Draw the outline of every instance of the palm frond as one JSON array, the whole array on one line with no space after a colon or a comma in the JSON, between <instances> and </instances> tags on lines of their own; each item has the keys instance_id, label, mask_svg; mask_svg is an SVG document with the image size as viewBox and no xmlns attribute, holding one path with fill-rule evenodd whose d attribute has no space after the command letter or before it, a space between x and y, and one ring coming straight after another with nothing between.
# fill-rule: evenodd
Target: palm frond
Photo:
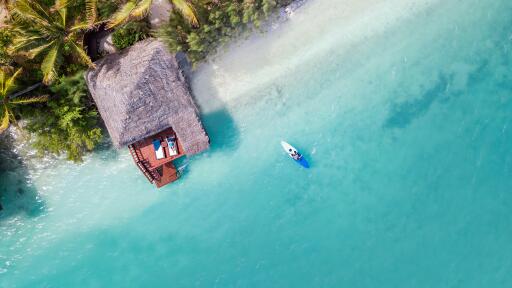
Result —
<instances>
[{"instance_id":1,"label":"palm frond","mask_svg":"<svg viewBox=\"0 0 512 288\"><path fill-rule=\"evenodd\" d=\"M25 21L26 22L33 23L39 26L50 26L49 21L50 23L50 16L43 7L40 6L36 1L24 0L16 0L11 7L11 14L15 22Z\"/></svg>"},{"instance_id":2,"label":"palm frond","mask_svg":"<svg viewBox=\"0 0 512 288\"><path fill-rule=\"evenodd\" d=\"M194 8L191 3L186 0L170 0L173 5L180 13L183 17L189 21L192 26L197 27L199 26L199 22L197 18L195 9Z\"/></svg>"},{"instance_id":3,"label":"palm frond","mask_svg":"<svg viewBox=\"0 0 512 288\"><path fill-rule=\"evenodd\" d=\"M5 95L7 94L3 93L5 85L6 75L5 71L2 69L0 69L0 99L2 99L7 96Z\"/></svg>"},{"instance_id":4,"label":"palm frond","mask_svg":"<svg viewBox=\"0 0 512 288\"><path fill-rule=\"evenodd\" d=\"M67 8L69 4L70 4L68 0L56 0L52 8L52 10L59 10L63 8Z\"/></svg>"},{"instance_id":5,"label":"palm frond","mask_svg":"<svg viewBox=\"0 0 512 288\"><path fill-rule=\"evenodd\" d=\"M67 27L66 26L67 12L67 8L65 7L57 10L58 12L61 17L61 23L63 28Z\"/></svg>"},{"instance_id":6,"label":"palm frond","mask_svg":"<svg viewBox=\"0 0 512 288\"><path fill-rule=\"evenodd\" d=\"M49 10L41 6L39 2L38 1L26 0L19 0L15 1L12 1L11 8L14 10L23 10L21 11L27 12L25 16L30 17L34 17L38 18L42 17L46 19L46 20L50 19L50 16L47 10Z\"/></svg>"},{"instance_id":7,"label":"palm frond","mask_svg":"<svg viewBox=\"0 0 512 288\"><path fill-rule=\"evenodd\" d=\"M49 84L55 80L57 76L57 69L58 61L60 46L59 44L54 44L50 49L46 56L45 56L41 65L41 69L43 73L43 83L47 85L48 84Z\"/></svg>"},{"instance_id":8,"label":"palm frond","mask_svg":"<svg viewBox=\"0 0 512 288\"><path fill-rule=\"evenodd\" d=\"M67 0L56 0L54 6L50 9L54 11L56 10L59 13L62 27L64 30L67 24L67 12L68 6L73 3L71 3ZM72 2L77 2L75 1L70 1Z\"/></svg>"},{"instance_id":9,"label":"palm frond","mask_svg":"<svg viewBox=\"0 0 512 288\"><path fill-rule=\"evenodd\" d=\"M85 0L86 11L86 16L88 24L92 26L96 21L97 17L97 0Z\"/></svg>"},{"instance_id":10,"label":"palm frond","mask_svg":"<svg viewBox=\"0 0 512 288\"><path fill-rule=\"evenodd\" d=\"M136 6L136 2L134 1L130 1L125 4L113 14L109 21L107 25L107 29L110 29L124 23L129 20L132 11Z\"/></svg>"},{"instance_id":11,"label":"palm frond","mask_svg":"<svg viewBox=\"0 0 512 288\"><path fill-rule=\"evenodd\" d=\"M48 95L41 95L43 96L32 97L22 98L10 100L9 103L12 104L16 105L21 104L41 103L48 101L49 97Z\"/></svg>"},{"instance_id":12,"label":"palm frond","mask_svg":"<svg viewBox=\"0 0 512 288\"><path fill-rule=\"evenodd\" d=\"M132 10L130 14L130 18L132 18L136 20L138 20L142 19L149 13L153 0L142 0L137 3L136 7Z\"/></svg>"},{"instance_id":13,"label":"palm frond","mask_svg":"<svg viewBox=\"0 0 512 288\"><path fill-rule=\"evenodd\" d=\"M45 38L41 35L25 35L19 34L14 37L13 43L8 49L8 53L16 53L20 51L29 51L35 49L33 52L28 52L34 54L33 56L35 56L44 49L40 49L42 50L38 52L38 48L42 46L46 46L47 42Z\"/></svg>"},{"instance_id":14,"label":"palm frond","mask_svg":"<svg viewBox=\"0 0 512 288\"><path fill-rule=\"evenodd\" d=\"M76 24L69 29L71 33L72 32L75 32L85 30L87 30L91 28L91 25L87 22L81 22Z\"/></svg>"},{"instance_id":15,"label":"palm frond","mask_svg":"<svg viewBox=\"0 0 512 288\"><path fill-rule=\"evenodd\" d=\"M87 65L92 68L96 67L82 47L78 46L75 42L69 42L70 47L74 50L73 51L80 60L83 63Z\"/></svg>"},{"instance_id":16,"label":"palm frond","mask_svg":"<svg viewBox=\"0 0 512 288\"><path fill-rule=\"evenodd\" d=\"M10 121L9 113L6 107L4 107L4 111L3 115L2 120L0 123L0 134L4 132L9 126Z\"/></svg>"},{"instance_id":17,"label":"palm frond","mask_svg":"<svg viewBox=\"0 0 512 288\"><path fill-rule=\"evenodd\" d=\"M57 22L40 6L36 9L32 7L33 5L37 6L38 4L33 1L19 0L21 1L16 1L11 6L11 14L14 28L12 29L15 35L22 35L22 37L28 37L37 34L51 39L53 36L62 32L64 28L60 22Z\"/></svg>"},{"instance_id":18,"label":"palm frond","mask_svg":"<svg viewBox=\"0 0 512 288\"><path fill-rule=\"evenodd\" d=\"M42 52L46 50L51 46L54 45L55 41L55 40L47 44L42 45L38 47L31 49L27 51L28 55L29 58L32 59L38 55Z\"/></svg>"},{"instance_id":19,"label":"palm frond","mask_svg":"<svg viewBox=\"0 0 512 288\"><path fill-rule=\"evenodd\" d=\"M19 68L13 75L6 79L4 83L3 88L2 94L6 95L15 88L15 81L17 77L21 74L22 70L22 68Z\"/></svg>"}]
</instances>

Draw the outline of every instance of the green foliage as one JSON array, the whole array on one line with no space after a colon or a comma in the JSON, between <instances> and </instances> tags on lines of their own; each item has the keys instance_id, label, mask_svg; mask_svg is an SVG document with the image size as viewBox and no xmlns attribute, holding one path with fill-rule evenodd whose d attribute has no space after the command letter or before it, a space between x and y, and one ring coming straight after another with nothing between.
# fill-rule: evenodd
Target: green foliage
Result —
<instances>
[{"instance_id":1,"label":"green foliage","mask_svg":"<svg viewBox=\"0 0 512 288\"><path fill-rule=\"evenodd\" d=\"M85 65L78 63L71 63L65 66L65 75L73 75L80 72L85 70L87 68Z\"/></svg>"},{"instance_id":2,"label":"green foliage","mask_svg":"<svg viewBox=\"0 0 512 288\"><path fill-rule=\"evenodd\" d=\"M82 37L84 31L93 27L96 20L96 8L88 10L86 5L97 2L84 0L83 5L78 5L80 1L56 1L51 7L43 4L44 1L16 0L10 7L10 11L13 21L11 30L13 34L13 43L8 51L30 59L40 64L40 68L43 74L43 83L50 84L57 78L64 63L80 63L90 67L94 65L82 46Z\"/></svg>"},{"instance_id":3,"label":"green foliage","mask_svg":"<svg viewBox=\"0 0 512 288\"><path fill-rule=\"evenodd\" d=\"M9 30L7 29L0 29L0 66L5 66L10 64L12 60L7 51L7 50L12 44L12 36Z\"/></svg>"},{"instance_id":4,"label":"green foliage","mask_svg":"<svg viewBox=\"0 0 512 288\"><path fill-rule=\"evenodd\" d=\"M40 87L26 95L45 95L45 96L25 98L21 96L4 102L0 114L0 128L10 124L16 124L16 120L21 117L25 128L34 139L34 145L40 155L48 153L57 154L65 153L70 160L80 161L85 152L92 150L102 138L102 131L99 127L99 117L96 109L88 95L82 71L93 64L83 49L82 40L84 33L98 24L97 20L107 20L125 0L86 0L68 1L46 0L18 0L12 2L10 25L0 29L0 66L9 65L16 67L23 67L25 73L20 74L17 91L30 86L43 80L50 87ZM20 105L16 104L36 103L32 105ZM73 75L68 78L61 75ZM46 103L37 103L48 100Z\"/></svg>"},{"instance_id":5,"label":"green foliage","mask_svg":"<svg viewBox=\"0 0 512 288\"><path fill-rule=\"evenodd\" d=\"M107 0L99 0L97 4L98 14L100 20L106 20L112 16L117 10L119 6L119 1Z\"/></svg>"},{"instance_id":6,"label":"green foliage","mask_svg":"<svg viewBox=\"0 0 512 288\"><path fill-rule=\"evenodd\" d=\"M117 49L122 49L131 46L137 42L149 37L150 33L150 29L147 22L141 21L143 22L131 22L119 28L113 33L112 37L113 43Z\"/></svg>"},{"instance_id":7,"label":"green foliage","mask_svg":"<svg viewBox=\"0 0 512 288\"><path fill-rule=\"evenodd\" d=\"M34 145L40 155L47 153L59 154L66 153L68 159L76 162L81 161L85 152L93 150L102 138L102 130L98 127L99 123L99 116L95 107L89 97L83 73L78 73L73 76L60 78L57 84L54 84L49 88L53 95L49 100L46 107L30 111L26 128L30 132L35 136Z\"/></svg>"},{"instance_id":8,"label":"green foliage","mask_svg":"<svg viewBox=\"0 0 512 288\"><path fill-rule=\"evenodd\" d=\"M22 73L22 68L17 69L15 72L11 72L9 67L5 67L0 70L0 116L0 134L4 132L11 124L17 125L16 116L14 110L18 105L24 105L28 104L46 102L48 98L47 96L29 97L22 97L14 98L10 95L16 88L16 80Z\"/></svg>"},{"instance_id":9,"label":"green foliage","mask_svg":"<svg viewBox=\"0 0 512 288\"><path fill-rule=\"evenodd\" d=\"M200 0L190 1L196 9L200 25L198 28L194 27L178 13L174 10L171 14L169 23L160 28L157 32L157 36L164 41L172 52L182 51L186 53L191 62L195 64L217 49L221 45L238 36L245 29L254 27L257 28L261 25L261 21L268 17L277 7L281 7L290 3L290 0L244 0L222 1L212 1L207 4Z\"/></svg>"}]
</instances>

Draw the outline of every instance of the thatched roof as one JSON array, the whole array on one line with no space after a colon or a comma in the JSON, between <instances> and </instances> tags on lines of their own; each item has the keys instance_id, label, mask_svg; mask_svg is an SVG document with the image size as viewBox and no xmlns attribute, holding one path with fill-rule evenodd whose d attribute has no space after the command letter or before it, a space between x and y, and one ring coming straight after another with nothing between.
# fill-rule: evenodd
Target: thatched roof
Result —
<instances>
[{"instance_id":1,"label":"thatched roof","mask_svg":"<svg viewBox=\"0 0 512 288\"><path fill-rule=\"evenodd\" d=\"M115 146L120 147L136 142L170 127L175 131L184 148L186 154L196 154L209 147L209 139L198 117L198 111L192 99L188 85L179 67L176 57L168 52L163 43L153 39L148 39L118 53L109 55L96 62L96 68L88 70L85 76L87 84Z\"/></svg>"}]
</instances>

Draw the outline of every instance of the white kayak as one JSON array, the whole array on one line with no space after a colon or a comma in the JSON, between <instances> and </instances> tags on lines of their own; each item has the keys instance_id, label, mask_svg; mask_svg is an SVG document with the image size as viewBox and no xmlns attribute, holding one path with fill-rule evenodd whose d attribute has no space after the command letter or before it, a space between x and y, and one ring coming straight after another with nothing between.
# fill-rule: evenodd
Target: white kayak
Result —
<instances>
[{"instance_id":1,"label":"white kayak","mask_svg":"<svg viewBox=\"0 0 512 288\"><path fill-rule=\"evenodd\" d=\"M300 165L304 167L304 168L308 168L310 167L309 164L301 153L294 147L288 143L284 141L281 141L281 144L283 148L292 159Z\"/></svg>"}]
</instances>

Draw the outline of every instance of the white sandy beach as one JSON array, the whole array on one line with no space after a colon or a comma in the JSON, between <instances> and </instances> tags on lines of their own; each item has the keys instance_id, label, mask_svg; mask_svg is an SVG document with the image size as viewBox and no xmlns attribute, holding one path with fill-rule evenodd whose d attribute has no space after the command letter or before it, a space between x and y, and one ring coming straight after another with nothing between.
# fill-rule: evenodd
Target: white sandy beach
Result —
<instances>
[{"instance_id":1,"label":"white sandy beach","mask_svg":"<svg viewBox=\"0 0 512 288\"><path fill-rule=\"evenodd\" d=\"M346 53L349 58L351 46L366 40L373 35L384 32L387 28L426 10L439 0L393 0L389 1L377 0L344 0L340 1L320 0L309 0L301 7L292 13L286 22L274 25L273 31L265 33L255 33L247 39L242 39L221 50L216 57L212 57L207 65L202 65L196 70L192 79L192 85L195 96L203 112L214 110L254 89L303 65L315 65L310 61L320 54L332 53L331 49L336 46L336 53ZM326 35L319 42L318 33ZM340 13L346 17L340 18Z\"/></svg>"}]
</instances>

